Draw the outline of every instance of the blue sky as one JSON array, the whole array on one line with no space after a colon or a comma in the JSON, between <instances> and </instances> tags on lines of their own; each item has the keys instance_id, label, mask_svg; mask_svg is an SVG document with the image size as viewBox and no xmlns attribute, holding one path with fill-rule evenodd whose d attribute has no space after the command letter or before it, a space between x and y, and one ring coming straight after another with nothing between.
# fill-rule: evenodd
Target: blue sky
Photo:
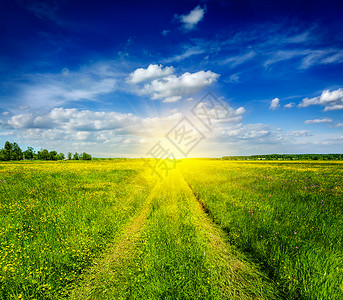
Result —
<instances>
[{"instance_id":1,"label":"blue sky","mask_svg":"<svg viewBox=\"0 0 343 300\"><path fill-rule=\"evenodd\" d=\"M23 149L27 147L55 149L60 152L85 151L100 157L142 157L159 141L178 156L183 156L164 137L185 115L204 137L187 156L213 156L282 153L342 153L343 145L343 20L341 16L343 5L340 1L102 1L64 1L6 0L0 2L0 91L0 144L7 140L16 141ZM209 91L228 112L224 120L216 120L209 130L190 112Z\"/></svg>"}]
</instances>

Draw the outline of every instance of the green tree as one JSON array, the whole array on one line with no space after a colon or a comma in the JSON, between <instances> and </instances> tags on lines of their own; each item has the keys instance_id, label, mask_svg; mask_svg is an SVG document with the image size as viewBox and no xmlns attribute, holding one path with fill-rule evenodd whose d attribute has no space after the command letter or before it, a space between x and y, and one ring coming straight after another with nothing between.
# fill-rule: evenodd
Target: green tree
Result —
<instances>
[{"instance_id":1,"label":"green tree","mask_svg":"<svg viewBox=\"0 0 343 300\"><path fill-rule=\"evenodd\" d=\"M9 161L11 159L12 145L9 141L6 141L3 151L3 156L5 161Z\"/></svg>"},{"instance_id":2,"label":"green tree","mask_svg":"<svg viewBox=\"0 0 343 300\"><path fill-rule=\"evenodd\" d=\"M27 150L24 151L23 154L25 158L26 159L30 159L32 160L34 156L34 151L33 147L28 147Z\"/></svg>"},{"instance_id":3,"label":"green tree","mask_svg":"<svg viewBox=\"0 0 343 300\"><path fill-rule=\"evenodd\" d=\"M79 160L79 155L76 151L75 154L73 156L73 160Z\"/></svg>"},{"instance_id":4,"label":"green tree","mask_svg":"<svg viewBox=\"0 0 343 300\"><path fill-rule=\"evenodd\" d=\"M0 161L5 161L6 159L5 151L6 150L2 149L0 151Z\"/></svg>"},{"instance_id":5,"label":"green tree","mask_svg":"<svg viewBox=\"0 0 343 300\"><path fill-rule=\"evenodd\" d=\"M23 158L23 154L22 151L19 146L15 141L14 143L12 143L11 160L21 160Z\"/></svg>"},{"instance_id":6,"label":"green tree","mask_svg":"<svg viewBox=\"0 0 343 300\"><path fill-rule=\"evenodd\" d=\"M63 153L59 153L57 157L58 160L64 160L65 159L65 155Z\"/></svg>"},{"instance_id":7,"label":"green tree","mask_svg":"<svg viewBox=\"0 0 343 300\"><path fill-rule=\"evenodd\" d=\"M92 159L91 155L85 152L83 152L81 156L81 159L84 160L91 160Z\"/></svg>"},{"instance_id":8,"label":"green tree","mask_svg":"<svg viewBox=\"0 0 343 300\"><path fill-rule=\"evenodd\" d=\"M46 149L42 149L44 150L38 151L38 159L41 160L48 160L49 158L49 151Z\"/></svg>"},{"instance_id":9,"label":"green tree","mask_svg":"<svg viewBox=\"0 0 343 300\"><path fill-rule=\"evenodd\" d=\"M49 154L49 160L53 160L56 161L57 159L57 157L58 153L54 150L52 151L50 151Z\"/></svg>"},{"instance_id":10,"label":"green tree","mask_svg":"<svg viewBox=\"0 0 343 300\"><path fill-rule=\"evenodd\" d=\"M71 160L72 158L72 153L70 152L68 152L67 155L68 160Z\"/></svg>"}]
</instances>

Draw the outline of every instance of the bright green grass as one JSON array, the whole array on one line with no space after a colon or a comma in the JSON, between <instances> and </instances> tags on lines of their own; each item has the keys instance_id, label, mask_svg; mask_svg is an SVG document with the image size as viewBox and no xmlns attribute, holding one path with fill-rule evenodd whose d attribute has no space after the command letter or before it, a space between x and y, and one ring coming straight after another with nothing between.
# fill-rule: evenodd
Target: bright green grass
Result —
<instances>
[{"instance_id":1,"label":"bright green grass","mask_svg":"<svg viewBox=\"0 0 343 300\"><path fill-rule=\"evenodd\" d=\"M82 270L92 262L93 258L103 251L109 241L113 240L118 232L142 206L149 191L147 183L139 174L142 168L141 163L87 162L43 162L23 163L0 163L0 299L59 299L65 294L67 285L80 275Z\"/></svg>"},{"instance_id":2,"label":"bright green grass","mask_svg":"<svg viewBox=\"0 0 343 300\"><path fill-rule=\"evenodd\" d=\"M74 299L247 299L275 299L275 290L261 274L241 256L225 243L223 233L213 225L204 212L188 186L178 172L174 172L165 180L157 183L150 198L151 206L141 235L132 248L132 260L128 262L121 262L120 266L115 262L119 257L114 258L106 269L85 278L84 283L91 282L92 287ZM122 252L127 253L128 249Z\"/></svg>"},{"instance_id":3,"label":"bright green grass","mask_svg":"<svg viewBox=\"0 0 343 300\"><path fill-rule=\"evenodd\" d=\"M279 291L288 299L343 299L343 180L343 163L307 162L286 163L268 162L185 161L181 166L185 178L208 210L214 221L226 231L231 242L261 265L271 278L277 281Z\"/></svg>"},{"instance_id":4,"label":"bright green grass","mask_svg":"<svg viewBox=\"0 0 343 300\"><path fill-rule=\"evenodd\" d=\"M71 296L75 299L275 299L343 299L343 252L342 247L343 217L343 178L342 163L310 162L240 162L209 160L184 160L170 176L161 181L154 179L139 160L103 160L84 162L13 162L0 164L0 299L59 299ZM205 211L197 199L205 205Z\"/></svg>"}]
</instances>

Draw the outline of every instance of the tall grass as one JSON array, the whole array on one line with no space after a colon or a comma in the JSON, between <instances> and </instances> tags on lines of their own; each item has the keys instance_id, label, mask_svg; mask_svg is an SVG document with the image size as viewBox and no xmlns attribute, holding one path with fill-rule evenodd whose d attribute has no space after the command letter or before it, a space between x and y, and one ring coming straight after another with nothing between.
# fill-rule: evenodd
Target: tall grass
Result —
<instances>
[{"instance_id":1,"label":"tall grass","mask_svg":"<svg viewBox=\"0 0 343 300\"><path fill-rule=\"evenodd\" d=\"M73 295L78 299L271 299L282 297L288 299L343 299L343 252L342 248L343 216L343 178L342 163L310 162L245 162L206 160L184 160L165 180L156 182L140 160L99 160L87 162L13 162L0 164L0 299L59 299ZM81 290L87 286L87 295Z\"/></svg>"},{"instance_id":2,"label":"tall grass","mask_svg":"<svg viewBox=\"0 0 343 300\"><path fill-rule=\"evenodd\" d=\"M192 192L178 172L174 172L163 181L158 183L150 197L150 212L147 218L144 230L134 248L131 262L125 265L126 273L120 275L121 280L117 281L116 270L117 266L113 261L115 269L104 272L110 276L101 275L95 287L85 299L275 299L275 291L268 281L260 279L262 275L227 245L220 230L215 228L202 210Z\"/></svg>"},{"instance_id":3,"label":"tall grass","mask_svg":"<svg viewBox=\"0 0 343 300\"><path fill-rule=\"evenodd\" d=\"M182 166L185 178L208 210L214 221L226 231L231 242L262 266L271 278L277 281L279 291L288 299L343 299L343 250L342 246L343 234L343 174L342 163L308 162L287 163L275 162L258 162L186 161Z\"/></svg>"},{"instance_id":4,"label":"tall grass","mask_svg":"<svg viewBox=\"0 0 343 300\"><path fill-rule=\"evenodd\" d=\"M138 175L142 167L140 163L90 162L22 162L18 163L0 163L0 170L0 299L59 299L66 294L66 286L76 278L106 246L144 203L148 192L148 186L145 180Z\"/></svg>"}]
</instances>

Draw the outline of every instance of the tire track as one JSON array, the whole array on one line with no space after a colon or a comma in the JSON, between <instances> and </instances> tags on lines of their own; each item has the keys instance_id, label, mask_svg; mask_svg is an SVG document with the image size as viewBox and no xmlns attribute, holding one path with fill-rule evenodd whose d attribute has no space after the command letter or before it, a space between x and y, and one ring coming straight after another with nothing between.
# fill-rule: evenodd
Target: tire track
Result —
<instances>
[{"instance_id":1,"label":"tire track","mask_svg":"<svg viewBox=\"0 0 343 300\"><path fill-rule=\"evenodd\" d=\"M115 243L108 248L101 257L95 260L92 266L83 273L78 283L70 293L69 298L72 299L103 299L102 294L111 286L115 286L117 282L128 282L128 275L125 268L129 265L135 254L136 245L145 229L146 221L151 209L151 202L158 189L158 184L152 190L147 198L146 202L143 206L142 210L128 223L116 239ZM119 285L123 288L123 284Z\"/></svg>"},{"instance_id":2,"label":"tire track","mask_svg":"<svg viewBox=\"0 0 343 300\"><path fill-rule=\"evenodd\" d=\"M240 253L227 242L227 234L214 222L214 217L187 182L180 172L180 184L194 201L194 209L199 221L199 225L206 236L210 251L208 258L217 269L217 283L222 291L224 299L279 299L276 288L271 284L266 276L262 273ZM252 284L255 287L253 292L251 288Z\"/></svg>"}]
</instances>

